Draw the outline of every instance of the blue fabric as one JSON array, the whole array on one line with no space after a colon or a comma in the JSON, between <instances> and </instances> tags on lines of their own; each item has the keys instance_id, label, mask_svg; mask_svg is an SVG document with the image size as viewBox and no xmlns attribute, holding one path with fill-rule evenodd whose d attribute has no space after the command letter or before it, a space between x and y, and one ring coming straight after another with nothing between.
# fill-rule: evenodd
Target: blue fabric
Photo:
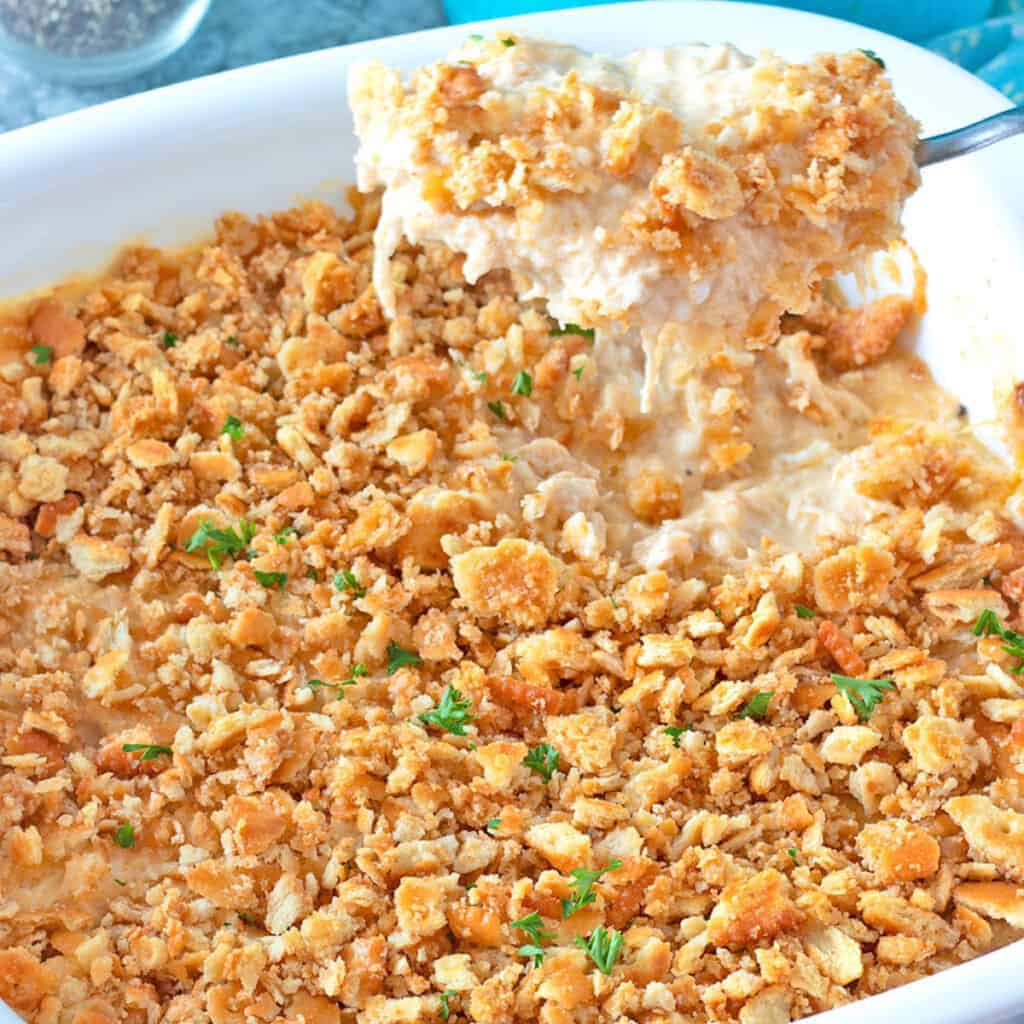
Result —
<instances>
[{"instance_id":1,"label":"blue fabric","mask_svg":"<svg viewBox=\"0 0 1024 1024\"><path fill-rule=\"evenodd\" d=\"M946 33L928 41L929 48L975 73L1007 95L1015 105L1024 104L1024 0L996 0L989 18L975 25Z\"/></svg>"},{"instance_id":2,"label":"blue fabric","mask_svg":"<svg viewBox=\"0 0 1024 1024\"><path fill-rule=\"evenodd\" d=\"M918 42L973 72L1003 92L1017 105L1024 104L1024 0L854 0L754 0L831 15L870 26ZM570 6L580 6L596 0L445 0L446 13L453 23Z\"/></svg>"}]
</instances>

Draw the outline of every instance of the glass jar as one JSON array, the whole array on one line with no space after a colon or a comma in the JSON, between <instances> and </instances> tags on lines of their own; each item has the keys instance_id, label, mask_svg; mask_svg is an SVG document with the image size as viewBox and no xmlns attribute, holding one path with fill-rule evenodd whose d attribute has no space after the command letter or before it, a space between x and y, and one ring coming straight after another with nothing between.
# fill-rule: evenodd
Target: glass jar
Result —
<instances>
[{"instance_id":1,"label":"glass jar","mask_svg":"<svg viewBox=\"0 0 1024 1024\"><path fill-rule=\"evenodd\" d=\"M192 36L210 6L211 0L0 0L0 51L15 59L30 71L44 78L78 84L99 84L125 78L141 72L174 52Z\"/></svg>"}]
</instances>

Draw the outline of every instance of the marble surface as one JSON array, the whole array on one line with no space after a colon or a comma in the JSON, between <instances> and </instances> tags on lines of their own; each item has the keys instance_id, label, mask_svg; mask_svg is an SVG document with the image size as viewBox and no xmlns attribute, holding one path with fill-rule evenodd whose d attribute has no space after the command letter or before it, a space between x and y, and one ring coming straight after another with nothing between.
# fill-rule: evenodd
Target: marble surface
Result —
<instances>
[{"instance_id":1,"label":"marble surface","mask_svg":"<svg viewBox=\"0 0 1024 1024\"><path fill-rule=\"evenodd\" d=\"M0 131L5 131L107 100L244 65L346 43L433 27L445 23L440 0L216 0L197 32L185 47L150 71L110 86L84 88L47 82L27 72L9 59L0 55Z\"/></svg>"}]
</instances>

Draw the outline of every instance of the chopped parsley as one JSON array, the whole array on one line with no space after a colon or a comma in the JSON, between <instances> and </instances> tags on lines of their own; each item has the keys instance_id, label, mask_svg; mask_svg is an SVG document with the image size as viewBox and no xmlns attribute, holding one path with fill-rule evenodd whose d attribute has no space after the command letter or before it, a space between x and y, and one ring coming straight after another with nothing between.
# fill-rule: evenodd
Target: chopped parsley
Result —
<instances>
[{"instance_id":1,"label":"chopped parsley","mask_svg":"<svg viewBox=\"0 0 1024 1024\"><path fill-rule=\"evenodd\" d=\"M426 725L433 725L452 734L462 736L466 735L465 726L475 718L470 711L471 701L467 699L452 685L447 685L436 708L418 715L419 721Z\"/></svg>"},{"instance_id":2,"label":"chopped parsley","mask_svg":"<svg viewBox=\"0 0 1024 1024\"><path fill-rule=\"evenodd\" d=\"M367 675L368 671L366 666L360 662L353 665L348 678L336 684L325 682L319 679L309 680L306 685L312 689L321 688L336 690L336 700L343 699L345 687L356 685L358 679Z\"/></svg>"},{"instance_id":3,"label":"chopped parsley","mask_svg":"<svg viewBox=\"0 0 1024 1024\"><path fill-rule=\"evenodd\" d=\"M543 929L544 922L539 913L535 911L516 921L512 922L511 927L525 932L532 943L538 945L543 941L555 938L555 934Z\"/></svg>"},{"instance_id":4,"label":"chopped parsley","mask_svg":"<svg viewBox=\"0 0 1024 1024\"><path fill-rule=\"evenodd\" d=\"M232 528L223 529L215 528L211 520L204 519L185 545L185 551L189 553L204 552L212 568L216 570L220 568L225 557L230 554L237 558L243 554L256 533L256 527L250 520L240 519L236 530Z\"/></svg>"},{"instance_id":5,"label":"chopped parsley","mask_svg":"<svg viewBox=\"0 0 1024 1024\"><path fill-rule=\"evenodd\" d=\"M485 826L488 831L494 832L501 828L502 819L497 817L489 820Z\"/></svg>"},{"instance_id":6,"label":"chopped parsley","mask_svg":"<svg viewBox=\"0 0 1024 1024\"><path fill-rule=\"evenodd\" d=\"M745 718L760 719L765 717L774 691L760 691L753 696L744 706L739 713L739 718Z\"/></svg>"},{"instance_id":7,"label":"chopped parsley","mask_svg":"<svg viewBox=\"0 0 1024 1024\"><path fill-rule=\"evenodd\" d=\"M244 427L240 419L234 416L228 416L221 430L222 435L227 435L235 441L240 441L244 434Z\"/></svg>"},{"instance_id":8,"label":"chopped parsley","mask_svg":"<svg viewBox=\"0 0 1024 1024\"><path fill-rule=\"evenodd\" d=\"M295 527L289 525L273 533L273 540L279 545L285 545L290 536L297 536L297 531Z\"/></svg>"},{"instance_id":9,"label":"chopped parsley","mask_svg":"<svg viewBox=\"0 0 1024 1024\"><path fill-rule=\"evenodd\" d=\"M134 847L135 841L135 835L133 826L129 823L124 823L117 828L114 834L114 840L117 845L124 849L130 849Z\"/></svg>"},{"instance_id":10,"label":"chopped parsley","mask_svg":"<svg viewBox=\"0 0 1024 1024\"><path fill-rule=\"evenodd\" d=\"M792 846L787 849L787 854L795 865L798 863L798 852L797 848Z\"/></svg>"},{"instance_id":11,"label":"chopped parsley","mask_svg":"<svg viewBox=\"0 0 1024 1024\"><path fill-rule=\"evenodd\" d=\"M533 386L533 380L531 375L525 370L520 370L514 379L512 386L512 394L527 397L532 396Z\"/></svg>"},{"instance_id":12,"label":"chopped parsley","mask_svg":"<svg viewBox=\"0 0 1024 1024\"><path fill-rule=\"evenodd\" d=\"M365 596L367 592L366 588L350 570L344 569L334 575L333 582L335 589L342 592L346 591L350 592L355 599L359 599Z\"/></svg>"},{"instance_id":13,"label":"chopped parsley","mask_svg":"<svg viewBox=\"0 0 1024 1024\"><path fill-rule=\"evenodd\" d=\"M449 1000L452 996L456 995L456 990L447 987L439 996L440 1004L440 1016L443 1021L447 1021L450 1015Z\"/></svg>"},{"instance_id":14,"label":"chopped parsley","mask_svg":"<svg viewBox=\"0 0 1024 1024\"><path fill-rule=\"evenodd\" d=\"M420 664L422 660L417 653L407 650L393 640L388 643L387 654L387 674L392 675L401 668L405 666L412 666Z\"/></svg>"},{"instance_id":15,"label":"chopped parsley","mask_svg":"<svg viewBox=\"0 0 1024 1024\"><path fill-rule=\"evenodd\" d=\"M505 408L503 402L499 400L487 402L487 408L496 416L500 419L505 420L506 416Z\"/></svg>"},{"instance_id":16,"label":"chopped parsley","mask_svg":"<svg viewBox=\"0 0 1024 1024\"><path fill-rule=\"evenodd\" d=\"M795 611L798 617L805 620L815 618L817 613L813 609L801 604L795 604Z\"/></svg>"},{"instance_id":17,"label":"chopped parsley","mask_svg":"<svg viewBox=\"0 0 1024 1024\"><path fill-rule=\"evenodd\" d=\"M550 781L554 773L559 767L559 752L551 745L544 742L531 748L521 763L543 777L546 782Z\"/></svg>"},{"instance_id":18,"label":"chopped parsley","mask_svg":"<svg viewBox=\"0 0 1024 1024\"><path fill-rule=\"evenodd\" d=\"M518 948L518 955L530 958L534 967L538 967L542 965L546 951L540 946L536 944L524 944Z\"/></svg>"},{"instance_id":19,"label":"chopped parsley","mask_svg":"<svg viewBox=\"0 0 1024 1024\"><path fill-rule=\"evenodd\" d=\"M238 914L239 919L250 926L255 924L255 917L250 912L244 911L240 911Z\"/></svg>"},{"instance_id":20,"label":"chopped parsley","mask_svg":"<svg viewBox=\"0 0 1024 1024\"><path fill-rule=\"evenodd\" d=\"M992 609L985 609L979 615L972 629L973 635L981 637L994 634L1000 636L1002 635L1002 628L997 615Z\"/></svg>"},{"instance_id":21,"label":"chopped parsley","mask_svg":"<svg viewBox=\"0 0 1024 1024\"><path fill-rule=\"evenodd\" d=\"M568 919L572 914L595 901L596 896L592 891L592 886L605 874L622 867L622 862L614 858L605 868L595 870L583 869L573 869L570 873L573 879L569 887L575 891L571 898L561 900L563 919Z\"/></svg>"},{"instance_id":22,"label":"chopped parsley","mask_svg":"<svg viewBox=\"0 0 1024 1024\"><path fill-rule=\"evenodd\" d=\"M624 937L619 931L613 928L607 930L603 927L598 927L593 931L588 939L577 936L575 940L576 945L583 949L601 972L606 975L610 974L613 967L621 954L624 942Z\"/></svg>"},{"instance_id":23,"label":"chopped parsley","mask_svg":"<svg viewBox=\"0 0 1024 1024\"><path fill-rule=\"evenodd\" d=\"M176 333L170 331L166 331L162 334L160 342L161 347L165 350L175 347L179 339Z\"/></svg>"},{"instance_id":24,"label":"chopped parsley","mask_svg":"<svg viewBox=\"0 0 1024 1024\"><path fill-rule=\"evenodd\" d=\"M877 705L884 697L884 691L896 689L893 679L862 679L831 673L831 679L837 689L845 695L857 713L861 721L867 721Z\"/></svg>"},{"instance_id":25,"label":"chopped parsley","mask_svg":"<svg viewBox=\"0 0 1024 1024\"><path fill-rule=\"evenodd\" d=\"M35 357L35 365L42 365L51 363L53 354L53 347L45 345L38 344L32 346L31 350Z\"/></svg>"},{"instance_id":26,"label":"chopped parsley","mask_svg":"<svg viewBox=\"0 0 1024 1024\"><path fill-rule=\"evenodd\" d=\"M163 745L151 744L123 744L122 750L128 753L141 752L140 761L152 761L163 755L171 756L173 752L171 747Z\"/></svg>"},{"instance_id":27,"label":"chopped parsley","mask_svg":"<svg viewBox=\"0 0 1024 1024\"><path fill-rule=\"evenodd\" d=\"M309 579L316 582L319 582L319 573L317 569L310 567L312 568L307 569L306 576Z\"/></svg>"},{"instance_id":28,"label":"chopped parsley","mask_svg":"<svg viewBox=\"0 0 1024 1024\"><path fill-rule=\"evenodd\" d=\"M118 878L114 878L113 880L115 884L121 887L127 887L127 881Z\"/></svg>"},{"instance_id":29,"label":"chopped parsley","mask_svg":"<svg viewBox=\"0 0 1024 1024\"><path fill-rule=\"evenodd\" d=\"M254 575L258 582L265 587L272 587L276 586L282 591L284 591L288 578L288 574L283 572L277 572L265 571L254 569Z\"/></svg>"},{"instance_id":30,"label":"chopped parsley","mask_svg":"<svg viewBox=\"0 0 1024 1024\"><path fill-rule=\"evenodd\" d=\"M488 381L488 376L487 372L483 371L471 371L471 372L478 382L484 385L486 385Z\"/></svg>"},{"instance_id":31,"label":"chopped parsley","mask_svg":"<svg viewBox=\"0 0 1024 1024\"><path fill-rule=\"evenodd\" d=\"M586 364L582 363L572 370L572 373L578 383L580 381Z\"/></svg>"},{"instance_id":32,"label":"chopped parsley","mask_svg":"<svg viewBox=\"0 0 1024 1024\"><path fill-rule=\"evenodd\" d=\"M506 37L501 39L502 44L507 48L511 47L515 45L515 40L510 37Z\"/></svg>"},{"instance_id":33,"label":"chopped parsley","mask_svg":"<svg viewBox=\"0 0 1024 1024\"><path fill-rule=\"evenodd\" d=\"M692 731L692 725L687 725L683 727L670 726L663 729L663 733L671 737L675 748L680 748L681 736L688 731Z\"/></svg>"},{"instance_id":34,"label":"chopped parsley","mask_svg":"<svg viewBox=\"0 0 1024 1024\"><path fill-rule=\"evenodd\" d=\"M475 34L470 34L468 38L472 41L478 42L483 40L483 35L474 33Z\"/></svg>"},{"instance_id":35,"label":"chopped parsley","mask_svg":"<svg viewBox=\"0 0 1024 1024\"><path fill-rule=\"evenodd\" d=\"M876 52L870 49L863 48L859 48L859 52L863 54L878 65L883 71L886 67L886 63Z\"/></svg>"},{"instance_id":36,"label":"chopped parsley","mask_svg":"<svg viewBox=\"0 0 1024 1024\"><path fill-rule=\"evenodd\" d=\"M236 335L230 335L226 340L226 344L231 347L236 348L240 347L240 341Z\"/></svg>"},{"instance_id":37,"label":"chopped parsley","mask_svg":"<svg viewBox=\"0 0 1024 1024\"><path fill-rule=\"evenodd\" d=\"M557 326L549 331L550 335L555 336L574 335L579 336L591 341L595 339L595 328L583 328L573 322L568 322L561 326Z\"/></svg>"},{"instance_id":38,"label":"chopped parsley","mask_svg":"<svg viewBox=\"0 0 1024 1024\"><path fill-rule=\"evenodd\" d=\"M1010 670L1013 674L1020 675L1024 670L1024 635L1002 626L995 612L990 609L985 609L980 614L972 630L974 636L983 637L994 635L1003 640L1002 650L1018 659L1018 664Z\"/></svg>"},{"instance_id":39,"label":"chopped parsley","mask_svg":"<svg viewBox=\"0 0 1024 1024\"><path fill-rule=\"evenodd\" d=\"M519 461L519 456L514 455L510 455L506 453L501 456L502 461L506 461L512 463Z\"/></svg>"}]
</instances>

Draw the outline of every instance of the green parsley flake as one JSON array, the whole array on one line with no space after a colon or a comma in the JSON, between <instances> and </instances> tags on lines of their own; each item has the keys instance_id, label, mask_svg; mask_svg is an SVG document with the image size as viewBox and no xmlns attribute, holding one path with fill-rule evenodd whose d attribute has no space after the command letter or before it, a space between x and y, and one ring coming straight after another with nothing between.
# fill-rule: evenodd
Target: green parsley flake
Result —
<instances>
[{"instance_id":1,"label":"green parsley flake","mask_svg":"<svg viewBox=\"0 0 1024 1024\"><path fill-rule=\"evenodd\" d=\"M163 349L167 350L176 346L179 339L176 333L170 331L166 331L162 334L160 344Z\"/></svg>"},{"instance_id":2,"label":"green parsley flake","mask_svg":"<svg viewBox=\"0 0 1024 1024\"><path fill-rule=\"evenodd\" d=\"M794 864L798 864L798 851L796 847L789 847L786 852Z\"/></svg>"},{"instance_id":3,"label":"green parsley flake","mask_svg":"<svg viewBox=\"0 0 1024 1024\"><path fill-rule=\"evenodd\" d=\"M276 586L282 591L284 591L288 578L288 574L283 572L273 572L254 569L254 575L258 582L265 587L272 587Z\"/></svg>"},{"instance_id":4,"label":"green parsley flake","mask_svg":"<svg viewBox=\"0 0 1024 1024\"><path fill-rule=\"evenodd\" d=\"M815 618L817 613L813 609L801 604L795 604L795 611L798 617L805 620Z\"/></svg>"},{"instance_id":5,"label":"green parsley flake","mask_svg":"<svg viewBox=\"0 0 1024 1024\"><path fill-rule=\"evenodd\" d=\"M886 63L876 52L870 49L860 48L859 51L879 66L883 71L886 67Z\"/></svg>"},{"instance_id":6,"label":"green parsley flake","mask_svg":"<svg viewBox=\"0 0 1024 1024\"><path fill-rule=\"evenodd\" d=\"M230 335L226 340L226 344L231 347L236 348L240 347L240 341L236 335Z\"/></svg>"},{"instance_id":7,"label":"green parsley flake","mask_svg":"<svg viewBox=\"0 0 1024 1024\"><path fill-rule=\"evenodd\" d=\"M290 536L297 536L297 531L295 527L288 525L273 533L273 540L279 545L285 545Z\"/></svg>"},{"instance_id":8,"label":"green parsley flake","mask_svg":"<svg viewBox=\"0 0 1024 1024\"><path fill-rule=\"evenodd\" d=\"M400 667L419 665L422 660L417 653L407 650L394 641L390 641L387 650L387 675L393 675Z\"/></svg>"},{"instance_id":9,"label":"green parsley flake","mask_svg":"<svg viewBox=\"0 0 1024 1024\"><path fill-rule=\"evenodd\" d=\"M895 690L894 680L888 678L878 679L863 679L836 674L831 674L831 679L837 689L845 695L857 713L861 721L867 721L877 705L884 697L884 691Z\"/></svg>"},{"instance_id":10,"label":"green parsley flake","mask_svg":"<svg viewBox=\"0 0 1024 1024\"><path fill-rule=\"evenodd\" d=\"M544 923L539 913L535 911L516 921L512 922L511 927L524 931L532 943L539 945L542 941L554 939L556 934L544 930Z\"/></svg>"},{"instance_id":11,"label":"green parsley flake","mask_svg":"<svg viewBox=\"0 0 1024 1024\"><path fill-rule=\"evenodd\" d=\"M344 696L344 688L356 685L358 680L368 674L368 668L361 662L353 665L348 678L336 684L325 682L319 679L309 680L306 685L312 689L322 688L327 689L333 689L336 693L336 699L341 700Z\"/></svg>"},{"instance_id":12,"label":"green parsley flake","mask_svg":"<svg viewBox=\"0 0 1024 1024\"><path fill-rule=\"evenodd\" d=\"M607 930L603 927L598 927L593 931L588 939L577 936L574 943L584 950L600 971L606 975L610 974L621 953L624 942L624 937L619 931L613 928Z\"/></svg>"},{"instance_id":13,"label":"green parsley flake","mask_svg":"<svg viewBox=\"0 0 1024 1024\"><path fill-rule=\"evenodd\" d=\"M494 832L501 828L501 818L496 817L489 820L486 825L486 830Z\"/></svg>"},{"instance_id":14,"label":"green parsley flake","mask_svg":"<svg viewBox=\"0 0 1024 1024\"><path fill-rule=\"evenodd\" d=\"M440 1016L443 1021L447 1021L450 1015L449 1000L451 997L456 995L456 990L447 987L439 996L440 1004Z\"/></svg>"},{"instance_id":15,"label":"green parsley flake","mask_svg":"<svg viewBox=\"0 0 1024 1024\"><path fill-rule=\"evenodd\" d=\"M235 441L240 441L244 434L244 427L240 419L234 416L228 416L221 430L221 435L227 435Z\"/></svg>"},{"instance_id":16,"label":"green parsley flake","mask_svg":"<svg viewBox=\"0 0 1024 1024\"><path fill-rule=\"evenodd\" d=\"M502 44L507 48L515 45L515 41L512 37L507 37L501 39Z\"/></svg>"},{"instance_id":17,"label":"green parsley flake","mask_svg":"<svg viewBox=\"0 0 1024 1024\"><path fill-rule=\"evenodd\" d=\"M142 756L138 759L143 762L155 760L162 755L170 756L173 752L171 747L163 745L151 744L123 744L122 751L130 753L141 752Z\"/></svg>"},{"instance_id":18,"label":"green parsley flake","mask_svg":"<svg viewBox=\"0 0 1024 1024\"><path fill-rule=\"evenodd\" d=\"M255 924L255 917L250 912L240 911L238 914L239 919L250 926Z\"/></svg>"},{"instance_id":19,"label":"green parsley flake","mask_svg":"<svg viewBox=\"0 0 1024 1024\"><path fill-rule=\"evenodd\" d=\"M572 370L572 373L578 383L580 381L586 364L582 363Z\"/></svg>"},{"instance_id":20,"label":"green parsley flake","mask_svg":"<svg viewBox=\"0 0 1024 1024\"><path fill-rule=\"evenodd\" d=\"M487 372L483 371L471 371L471 372L478 382L484 385L488 384L488 376Z\"/></svg>"},{"instance_id":21,"label":"green parsley flake","mask_svg":"<svg viewBox=\"0 0 1024 1024\"><path fill-rule=\"evenodd\" d=\"M506 413L504 405L502 401L497 400L487 402L487 407L492 413L500 419L505 420L506 418Z\"/></svg>"},{"instance_id":22,"label":"green parsley flake","mask_svg":"<svg viewBox=\"0 0 1024 1024\"><path fill-rule=\"evenodd\" d=\"M474 33L475 34L470 34L468 38L472 41L478 42L483 40L483 35Z\"/></svg>"},{"instance_id":23,"label":"green parsley flake","mask_svg":"<svg viewBox=\"0 0 1024 1024\"><path fill-rule=\"evenodd\" d=\"M474 720L475 716L470 712L471 701L467 699L452 685L447 685L436 708L418 715L418 720L425 725L433 725L452 734L462 736L466 735L465 726Z\"/></svg>"},{"instance_id":24,"label":"green parsley flake","mask_svg":"<svg viewBox=\"0 0 1024 1024\"><path fill-rule=\"evenodd\" d=\"M531 748L521 763L543 777L545 782L550 781L554 773L559 767L559 751L548 743L542 743Z\"/></svg>"},{"instance_id":25,"label":"green parsley flake","mask_svg":"<svg viewBox=\"0 0 1024 1024\"><path fill-rule=\"evenodd\" d=\"M620 860L614 859L604 868L595 870L581 869L573 869L570 873L573 879L569 887L574 890L574 894L570 899L561 899L563 919L568 919L572 914L595 901L597 895L592 892L592 886L605 874L620 868L623 864Z\"/></svg>"},{"instance_id":26,"label":"green parsley flake","mask_svg":"<svg viewBox=\"0 0 1024 1024\"><path fill-rule=\"evenodd\" d=\"M519 461L519 456L506 454L502 454L501 459L508 462L513 463Z\"/></svg>"},{"instance_id":27,"label":"green parsley flake","mask_svg":"<svg viewBox=\"0 0 1024 1024\"><path fill-rule=\"evenodd\" d=\"M134 847L135 841L135 835L133 826L129 823L124 823L118 827L114 834L114 840L117 845L124 849L130 849Z\"/></svg>"},{"instance_id":28,"label":"green parsley flake","mask_svg":"<svg viewBox=\"0 0 1024 1024\"><path fill-rule=\"evenodd\" d=\"M531 375L525 370L520 370L514 379L512 387L512 394L527 397L532 396L533 386L533 380Z\"/></svg>"},{"instance_id":29,"label":"green parsley flake","mask_svg":"<svg viewBox=\"0 0 1024 1024\"><path fill-rule=\"evenodd\" d=\"M539 967L542 965L546 952L543 948L536 944L524 944L518 948L517 952L521 956L530 958L532 962L533 967Z\"/></svg>"},{"instance_id":30,"label":"green parsley flake","mask_svg":"<svg viewBox=\"0 0 1024 1024\"><path fill-rule=\"evenodd\" d=\"M995 635L1004 641L1002 650L1018 659L1018 664L1011 669L1012 674L1019 675L1024 671L1024 635L1002 626L995 612L990 609L985 609L980 614L972 630L975 636L984 637Z\"/></svg>"},{"instance_id":31,"label":"green parsley flake","mask_svg":"<svg viewBox=\"0 0 1024 1024\"><path fill-rule=\"evenodd\" d=\"M351 593L354 599L360 599L366 596L367 591L360 581L351 571L346 569L336 573L333 579L333 584L336 590L342 592L346 591Z\"/></svg>"},{"instance_id":32,"label":"green parsley flake","mask_svg":"<svg viewBox=\"0 0 1024 1024\"><path fill-rule=\"evenodd\" d=\"M761 719L765 717L774 691L760 691L753 696L744 706L739 713L739 718L744 718Z\"/></svg>"},{"instance_id":33,"label":"green parsley flake","mask_svg":"<svg viewBox=\"0 0 1024 1024\"><path fill-rule=\"evenodd\" d=\"M38 344L32 346L31 350L35 357L35 365L41 365L48 364L52 362L53 348L50 346Z\"/></svg>"},{"instance_id":34,"label":"green parsley flake","mask_svg":"<svg viewBox=\"0 0 1024 1024\"><path fill-rule=\"evenodd\" d=\"M670 726L663 729L663 733L671 737L675 748L680 748L681 740L681 736L688 731L692 731L692 725L687 725L683 727Z\"/></svg>"},{"instance_id":35,"label":"green parsley flake","mask_svg":"<svg viewBox=\"0 0 1024 1024\"><path fill-rule=\"evenodd\" d=\"M555 336L574 335L582 337L592 342L595 337L595 328L583 328L574 323L568 322L561 326L557 326L549 331L550 335Z\"/></svg>"},{"instance_id":36,"label":"green parsley flake","mask_svg":"<svg viewBox=\"0 0 1024 1024\"><path fill-rule=\"evenodd\" d=\"M128 883L124 880L116 878L112 879L115 883L115 884L121 887L126 887Z\"/></svg>"},{"instance_id":37,"label":"green parsley flake","mask_svg":"<svg viewBox=\"0 0 1024 1024\"><path fill-rule=\"evenodd\" d=\"M319 573L317 569L313 568L309 568L306 573L306 577L311 580L315 582L319 582Z\"/></svg>"},{"instance_id":38,"label":"green parsley flake","mask_svg":"<svg viewBox=\"0 0 1024 1024\"><path fill-rule=\"evenodd\" d=\"M230 554L236 558L242 556L250 542L256 534L256 527L252 522L245 519L239 520L237 530L231 528L223 529L215 528L211 520L204 519L185 545L185 552L190 553L204 552L212 568L217 571L221 566L225 557Z\"/></svg>"}]
</instances>

